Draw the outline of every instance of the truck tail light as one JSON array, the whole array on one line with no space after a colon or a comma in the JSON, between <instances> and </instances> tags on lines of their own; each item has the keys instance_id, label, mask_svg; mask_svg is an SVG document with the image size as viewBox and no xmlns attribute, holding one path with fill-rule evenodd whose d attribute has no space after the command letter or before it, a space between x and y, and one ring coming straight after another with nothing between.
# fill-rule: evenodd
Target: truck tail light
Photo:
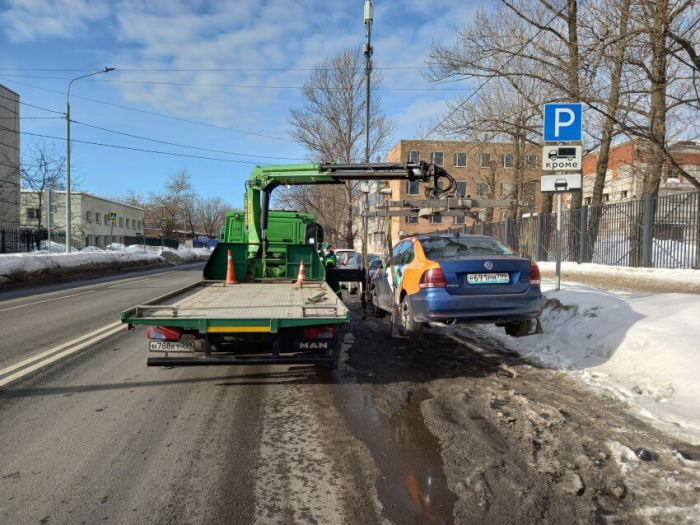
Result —
<instances>
[{"instance_id":1,"label":"truck tail light","mask_svg":"<svg viewBox=\"0 0 700 525\"><path fill-rule=\"evenodd\" d=\"M303 339L334 339L336 336L336 331L335 327L320 326L314 327L303 327Z\"/></svg>"},{"instance_id":2,"label":"truck tail light","mask_svg":"<svg viewBox=\"0 0 700 525\"><path fill-rule=\"evenodd\" d=\"M446 279L444 274L441 268L431 268L424 272L420 279L419 286L421 288L446 288Z\"/></svg>"},{"instance_id":3,"label":"truck tail light","mask_svg":"<svg viewBox=\"0 0 700 525\"><path fill-rule=\"evenodd\" d=\"M156 340L175 341L180 341L182 334L182 329L175 327L153 326L148 326L147 331L147 335L148 339Z\"/></svg>"},{"instance_id":4,"label":"truck tail light","mask_svg":"<svg viewBox=\"0 0 700 525\"><path fill-rule=\"evenodd\" d=\"M541 276L539 268L536 262L534 260L530 262L529 283L531 285L541 285Z\"/></svg>"}]
</instances>

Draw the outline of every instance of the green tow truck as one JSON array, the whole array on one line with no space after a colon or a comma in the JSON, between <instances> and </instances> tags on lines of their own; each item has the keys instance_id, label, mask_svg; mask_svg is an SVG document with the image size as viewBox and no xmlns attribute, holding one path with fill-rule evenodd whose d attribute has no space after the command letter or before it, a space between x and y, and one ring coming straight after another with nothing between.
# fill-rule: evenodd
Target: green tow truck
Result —
<instances>
[{"instance_id":1,"label":"green tow truck","mask_svg":"<svg viewBox=\"0 0 700 525\"><path fill-rule=\"evenodd\" d=\"M349 311L326 283L327 273L335 272L331 280L354 281L358 276L346 274L341 270L326 270L320 262L315 243L280 242L269 234L274 227L274 213L269 210L272 190L281 185L312 184L341 184L349 180L417 180L431 183L431 187L442 187L440 178L450 176L440 167L422 162L416 163L328 164L308 164L255 167L246 184L245 223L248 227L246 242L219 242L206 264L201 281L121 312L121 320L131 328L137 325L146 325L150 351L158 356L148 357L148 366L184 366L311 363L334 367L338 357L337 329L349 321ZM236 284L225 285L229 252L233 260ZM296 282L302 261L306 271L306 282Z\"/></svg>"}]
</instances>

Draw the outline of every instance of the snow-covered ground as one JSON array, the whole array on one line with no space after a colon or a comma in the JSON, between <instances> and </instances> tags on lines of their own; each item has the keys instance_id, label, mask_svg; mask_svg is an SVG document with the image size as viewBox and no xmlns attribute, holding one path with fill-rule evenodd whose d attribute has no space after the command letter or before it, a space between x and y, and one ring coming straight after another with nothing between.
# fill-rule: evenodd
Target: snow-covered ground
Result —
<instances>
[{"instance_id":1,"label":"snow-covered ground","mask_svg":"<svg viewBox=\"0 0 700 525\"><path fill-rule=\"evenodd\" d=\"M700 271L689 269L636 268L631 267L609 266L589 263L579 264L572 262L562 262L562 273L566 274L609 278L613 285L616 278L621 277L627 278L632 277L640 283L659 284L667 283L700 285ZM554 262L537 262L542 271L554 272L556 266Z\"/></svg>"},{"instance_id":2,"label":"snow-covered ground","mask_svg":"<svg viewBox=\"0 0 700 525\"><path fill-rule=\"evenodd\" d=\"M17 274L28 275L49 272L74 271L82 268L86 270L93 269L97 266L118 266L122 263L126 266L141 263L148 264L168 261L174 264L197 260L210 255L212 251L206 248L182 249L175 250L167 248L162 254L160 247L137 245L125 247L120 244L112 244L108 250L89 246L79 251L74 251L69 254L64 253L65 246L57 243L51 243L51 254L48 250L49 246L45 246L46 250L29 253L6 254L0 255L0 286Z\"/></svg>"},{"instance_id":3,"label":"snow-covered ground","mask_svg":"<svg viewBox=\"0 0 700 525\"><path fill-rule=\"evenodd\" d=\"M655 425L680 437L700 443L700 296L688 294L637 294L615 291L605 291L580 284L568 283L558 293L550 281L545 281L543 288L546 306L542 318L545 334L515 339L505 335L503 329L488 325L470 328L500 341L509 348L552 367L569 371L596 388L605 390ZM661 270L666 274L663 278L700 279L700 275L686 275L693 270ZM606 268L612 280L617 269ZM649 275L650 279L662 279L659 275ZM645 272L628 268L619 270Z\"/></svg>"}]
</instances>

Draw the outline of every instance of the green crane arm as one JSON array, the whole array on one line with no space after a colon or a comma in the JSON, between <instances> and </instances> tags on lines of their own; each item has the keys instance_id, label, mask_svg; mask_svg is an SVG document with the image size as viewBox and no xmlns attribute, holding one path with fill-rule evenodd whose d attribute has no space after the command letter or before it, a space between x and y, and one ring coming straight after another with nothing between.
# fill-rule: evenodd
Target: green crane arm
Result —
<instances>
[{"instance_id":1,"label":"green crane arm","mask_svg":"<svg viewBox=\"0 0 700 525\"><path fill-rule=\"evenodd\" d=\"M271 193L277 186L284 185L317 184L340 184L347 180L417 180L430 183L434 191L451 191L454 181L444 169L438 166L421 162L415 163L369 163L347 164L305 164L258 166L254 168L247 182L245 204L249 241L253 250L257 250L256 246L264 246L266 242L266 234ZM441 189L438 181L441 177L450 180L449 187Z\"/></svg>"}]
</instances>

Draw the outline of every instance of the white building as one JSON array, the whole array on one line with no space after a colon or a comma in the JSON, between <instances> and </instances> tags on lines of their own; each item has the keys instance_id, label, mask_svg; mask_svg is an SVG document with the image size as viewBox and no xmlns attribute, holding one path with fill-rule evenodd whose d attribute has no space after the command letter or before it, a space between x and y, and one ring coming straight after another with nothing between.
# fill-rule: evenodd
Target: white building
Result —
<instances>
[{"instance_id":1,"label":"white building","mask_svg":"<svg viewBox=\"0 0 700 525\"><path fill-rule=\"evenodd\" d=\"M121 203L83 192L71 192L72 235L75 240L84 240L85 245L104 247L113 242L123 243L126 237L138 237L144 235L145 209ZM30 190L21 190L21 205L20 214L22 226L47 227L48 191L41 197L38 192ZM65 234L65 211L66 195L64 191L52 192L51 233ZM116 213L116 222L109 221L112 212Z\"/></svg>"},{"instance_id":2,"label":"white building","mask_svg":"<svg viewBox=\"0 0 700 525\"><path fill-rule=\"evenodd\" d=\"M20 185L19 164L20 160L19 117L20 113L19 104L19 95L0 84L0 227L19 226L20 219L19 214L19 194Z\"/></svg>"}]
</instances>

